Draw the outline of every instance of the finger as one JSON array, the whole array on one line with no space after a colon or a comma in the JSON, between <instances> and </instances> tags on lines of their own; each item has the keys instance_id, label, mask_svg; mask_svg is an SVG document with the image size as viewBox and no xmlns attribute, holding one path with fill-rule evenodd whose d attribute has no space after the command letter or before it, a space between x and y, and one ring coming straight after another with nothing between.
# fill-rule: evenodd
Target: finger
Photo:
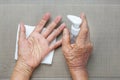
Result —
<instances>
[{"instance_id":1,"label":"finger","mask_svg":"<svg viewBox=\"0 0 120 80\"><path fill-rule=\"evenodd\" d=\"M20 24L19 37L20 42L21 41L25 39L26 39L26 34L25 27L23 23Z\"/></svg>"},{"instance_id":2,"label":"finger","mask_svg":"<svg viewBox=\"0 0 120 80\"><path fill-rule=\"evenodd\" d=\"M70 44L71 46L70 41L70 34L67 28L65 28L63 32L62 45L63 48L67 48L66 47L68 48L71 47Z\"/></svg>"},{"instance_id":3,"label":"finger","mask_svg":"<svg viewBox=\"0 0 120 80\"><path fill-rule=\"evenodd\" d=\"M61 33L65 27L66 26L64 22L63 24L59 25L61 26L59 27L50 34L47 38L47 39L49 43Z\"/></svg>"},{"instance_id":4,"label":"finger","mask_svg":"<svg viewBox=\"0 0 120 80\"><path fill-rule=\"evenodd\" d=\"M77 45L78 44L83 43L87 40L89 30L86 17L84 13L81 14L82 22L82 23L80 27L81 27L80 30L80 31L76 40Z\"/></svg>"},{"instance_id":5,"label":"finger","mask_svg":"<svg viewBox=\"0 0 120 80\"><path fill-rule=\"evenodd\" d=\"M84 13L82 13L81 16L81 18L84 18L85 16L85 24L87 24L86 26L88 30L88 32L86 33L88 33L86 37L86 42L91 42L90 39L90 30L88 25L87 19Z\"/></svg>"},{"instance_id":6,"label":"finger","mask_svg":"<svg viewBox=\"0 0 120 80\"><path fill-rule=\"evenodd\" d=\"M44 27L47 22L48 21L50 17L50 13L46 13L42 18L41 20L38 24L34 30L36 32L41 32L43 27Z\"/></svg>"},{"instance_id":7,"label":"finger","mask_svg":"<svg viewBox=\"0 0 120 80\"><path fill-rule=\"evenodd\" d=\"M61 16L57 16L59 17L55 17L57 18L49 25L48 26L44 32L41 34L46 38L47 38L49 34L50 34L60 21L61 20Z\"/></svg>"},{"instance_id":8,"label":"finger","mask_svg":"<svg viewBox=\"0 0 120 80\"><path fill-rule=\"evenodd\" d=\"M59 45L60 47L62 43L62 39L60 39L60 40L55 43L55 44L50 45L50 51L51 51L59 47Z\"/></svg>"}]
</instances>

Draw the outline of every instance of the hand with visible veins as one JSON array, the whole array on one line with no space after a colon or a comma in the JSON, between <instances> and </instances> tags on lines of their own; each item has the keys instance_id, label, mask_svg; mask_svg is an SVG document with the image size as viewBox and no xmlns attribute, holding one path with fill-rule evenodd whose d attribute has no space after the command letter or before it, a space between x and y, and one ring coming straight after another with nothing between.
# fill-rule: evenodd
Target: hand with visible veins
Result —
<instances>
[{"instance_id":1,"label":"hand with visible veins","mask_svg":"<svg viewBox=\"0 0 120 80\"><path fill-rule=\"evenodd\" d=\"M46 13L43 17L42 19L31 34L30 35L27 39L25 33L25 29L24 24L21 24L20 27L18 46L19 47L18 50L18 60L15 67L12 75L11 80L29 80L31 75L34 70L40 63L45 57L49 52L58 47L62 44L62 39L61 39L54 44L52 45L49 44L63 31L64 27L65 29L65 25L64 23L62 24L55 30L54 29L61 20L61 16L57 16L53 22L47 26L46 30L44 32L40 33L50 17L50 14L48 13Z\"/></svg>"},{"instance_id":2,"label":"hand with visible veins","mask_svg":"<svg viewBox=\"0 0 120 80\"><path fill-rule=\"evenodd\" d=\"M84 13L82 13L80 17L82 18L82 24L80 26L80 31L76 40L74 44L71 44L70 41L70 34L67 28L64 29L63 36L62 49L67 63L72 76L73 80L88 80L88 76L86 68L87 63L90 56L93 48L92 44L90 40L90 34L87 21L86 17Z\"/></svg>"}]
</instances>

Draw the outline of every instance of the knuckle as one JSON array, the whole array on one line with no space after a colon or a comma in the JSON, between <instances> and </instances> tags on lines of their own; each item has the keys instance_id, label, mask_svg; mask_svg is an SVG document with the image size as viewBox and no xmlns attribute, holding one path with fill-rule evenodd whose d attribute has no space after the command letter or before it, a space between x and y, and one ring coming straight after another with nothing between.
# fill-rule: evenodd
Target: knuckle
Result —
<instances>
[{"instance_id":1,"label":"knuckle","mask_svg":"<svg viewBox=\"0 0 120 80\"><path fill-rule=\"evenodd\" d=\"M83 30L86 35L89 31L88 28L86 28Z\"/></svg>"},{"instance_id":2,"label":"knuckle","mask_svg":"<svg viewBox=\"0 0 120 80\"><path fill-rule=\"evenodd\" d=\"M86 45L82 44L78 46L78 49L85 49L85 46Z\"/></svg>"},{"instance_id":3,"label":"knuckle","mask_svg":"<svg viewBox=\"0 0 120 80\"><path fill-rule=\"evenodd\" d=\"M48 38L50 39L50 41L54 39L54 38L58 35L54 34L50 37L52 38Z\"/></svg>"},{"instance_id":4,"label":"knuckle","mask_svg":"<svg viewBox=\"0 0 120 80\"><path fill-rule=\"evenodd\" d=\"M70 50L68 47L64 46L62 47L62 51L67 53L71 51Z\"/></svg>"},{"instance_id":5,"label":"knuckle","mask_svg":"<svg viewBox=\"0 0 120 80\"><path fill-rule=\"evenodd\" d=\"M70 49L64 48L63 51L65 53L70 53Z\"/></svg>"},{"instance_id":6,"label":"knuckle","mask_svg":"<svg viewBox=\"0 0 120 80\"><path fill-rule=\"evenodd\" d=\"M45 20L41 20L39 24L37 25L39 26L43 26L45 22Z\"/></svg>"},{"instance_id":7,"label":"knuckle","mask_svg":"<svg viewBox=\"0 0 120 80\"><path fill-rule=\"evenodd\" d=\"M58 46L56 45L54 45L53 44L52 49L54 49Z\"/></svg>"},{"instance_id":8,"label":"knuckle","mask_svg":"<svg viewBox=\"0 0 120 80\"><path fill-rule=\"evenodd\" d=\"M47 21L43 20L40 20L42 21L39 23L43 24Z\"/></svg>"},{"instance_id":9,"label":"knuckle","mask_svg":"<svg viewBox=\"0 0 120 80\"><path fill-rule=\"evenodd\" d=\"M46 33L47 32L51 31L51 27L49 27L46 29Z\"/></svg>"},{"instance_id":10,"label":"knuckle","mask_svg":"<svg viewBox=\"0 0 120 80\"><path fill-rule=\"evenodd\" d=\"M66 53L66 49L64 48L62 48L62 50L65 54Z\"/></svg>"},{"instance_id":11,"label":"knuckle","mask_svg":"<svg viewBox=\"0 0 120 80\"><path fill-rule=\"evenodd\" d=\"M87 46L90 50L91 49L93 48L93 44L92 43L88 43Z\"/></svg>"}]
</instances>

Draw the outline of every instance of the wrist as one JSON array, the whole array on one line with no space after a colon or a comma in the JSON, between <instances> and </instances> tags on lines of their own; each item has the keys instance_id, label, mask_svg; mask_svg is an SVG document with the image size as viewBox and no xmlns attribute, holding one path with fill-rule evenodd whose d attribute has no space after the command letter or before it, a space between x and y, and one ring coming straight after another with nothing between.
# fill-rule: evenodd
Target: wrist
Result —
<instances>
[{"instance_id":1,"label":"wrist","mask_svg":"<svg viewBox=\"0 0 120 80\"><path fill-rule=\"evenodd\" d=\"M88 80L88 72L86 68L87 67L79 67L75 68L69 68L71 75L73 80Z\"/></svg>"},{"instance_id":2,"label":"wrist","mask_svg":"<svg viewBox=\"0 0 120 80\"><path fill-rule=\"evenodd\" d=\"M25 61L19 60L18 60L14 69L15 72L22 76L27 77L25 78L30 78L30 75L31 77L33 70L34 72L34 69L28 65L23 62Z\"/></svg>"},{"instance_id":3,"label":"wrist","mask_svg":"<svg viewBox=\"0 0 120 80\"><path fill-rule=\"evenodd\" d=\"M86 66L68 66L70 71L77 71L82 70L83 71L87 71L87 70Z\"/></svg>"},{"instance_id":4,"label":"wrist","mask_svg":"<svg viewBox=\"0 0 120 80\"><path fill-rule=\"evenodd\" d=\"M67 62L69 70L73 70L71 71L78 70L87 70L87 69L85 64L74 63L70 62L72 63L68 62L70 63Z\"/></svg>"},{"instance_id":5,"label":"wrist","mask_svg":"<svg viewBox=\"0 0 120 80\"><path fill-rule=\"evenodd\" d=\"M71 73L74 72L86 72L87 74L87 68L85 67L76 67L72 68L74 67L69 67L69 69Z\"/></svg>"}]
</instances>

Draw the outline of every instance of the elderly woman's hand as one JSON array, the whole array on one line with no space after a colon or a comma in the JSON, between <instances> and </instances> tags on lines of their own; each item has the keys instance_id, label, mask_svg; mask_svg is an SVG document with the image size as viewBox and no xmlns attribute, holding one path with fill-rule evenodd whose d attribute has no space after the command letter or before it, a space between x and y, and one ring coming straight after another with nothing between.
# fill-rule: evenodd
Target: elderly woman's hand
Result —
<instances>
[{"instance_id":1,"label":"elderly woman's hand","mask_svg":"<svg viewBox=\"0 0 120 80\"><path fill-rule=\"evenodd\" d=\"M26 64L33 68L37 67L46 55L52 50L60 46L62 42L62 39L57 42L53 45L50 45L50 44L52 41L53 40L61 33L65 26L65 24L60 25L55 31L54 29L57 25L60 22L61 18L60 16L56 17L56 19L49 25L48 26L44 32L40 33L47 22L50 16L50 14L48 13L46 14L45 14L40 22L36 27L34 31L32 32L28 38L26 38L24 25L21 24L20 32L19 41L19 56L18 60L23 60L25 64Z\"/></svg>"},{"instance_id":2,"label":"elderly woman's hand","mask_svg":"<svg viewBox=\"0 0 120 80\"><path fill-rule=\"evenodd\" d=\"M71 44L70 41L70 36L69 32L67 28L64 29L63 36L62 48L64 55L66 59L66 61L67 63L73 78L73 80L87 80L86 66L91 53L93 47L91 41L90 42L90 37L89 30L86 18L84 14L81 14L81 17L83 21L80 27L81 28L77 38L74 44ZM79 75L84 75L84 72L86 76L84 77Z\"/></svg>"},{"instance_id":3,"label":"elderly woman's hand","mask_svg":"<svg viewBox=\"0 0 120 80\"><path fill-rule=\"evenodd\" d=\"M49 52L58 47L62 44L62 39L56 42L55 44L51 45L50 44L63 30L65 26L64 22L63 24L61 24L56 30L55 28L57 25L61 20L61 16L57 16L53 22L47 26L47 27L44 32L41 32L43 28L47 22L50 17L50 14L48 13L46 13L43 17L39 24L38 24L34 30L27 39L25 33L25 28L23 24L20 25L19 42L18 41L19 45L18 54L19 55L17 63L13 73L13 75L15 77L11 77L14 78L17 77L17 80L19 80L16 73L19 73L19 77L21 75L25 76L21 79L20 77L21 80L26 80L31 77L30 76L33 71L40 63L45 57ZM15 79L11 79L13 80Z\"/></svg>"}]
</instances>

